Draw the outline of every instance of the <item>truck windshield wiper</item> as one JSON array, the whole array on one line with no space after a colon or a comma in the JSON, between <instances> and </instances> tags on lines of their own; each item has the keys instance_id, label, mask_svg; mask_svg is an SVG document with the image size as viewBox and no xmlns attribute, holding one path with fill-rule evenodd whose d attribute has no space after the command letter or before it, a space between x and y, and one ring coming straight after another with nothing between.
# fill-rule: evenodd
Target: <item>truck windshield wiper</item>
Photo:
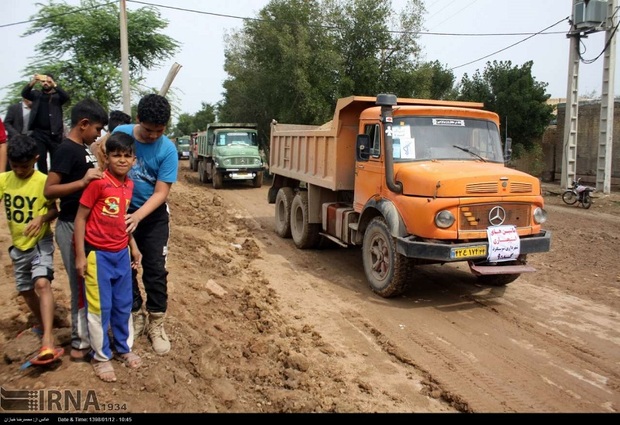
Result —
<instances>
[{"instance_id":1,"label":"truck windshield wiper","mask_svg":"<svg viewBox=\"0 0 620 425\"><path fill-rule=\"evenodd\" d=\"M453 145L453 147L468 153L474 156L475 156L484 162L488 162L483 157L467 148L462 147L457 145Z\"/></svg>"}]
</instances>

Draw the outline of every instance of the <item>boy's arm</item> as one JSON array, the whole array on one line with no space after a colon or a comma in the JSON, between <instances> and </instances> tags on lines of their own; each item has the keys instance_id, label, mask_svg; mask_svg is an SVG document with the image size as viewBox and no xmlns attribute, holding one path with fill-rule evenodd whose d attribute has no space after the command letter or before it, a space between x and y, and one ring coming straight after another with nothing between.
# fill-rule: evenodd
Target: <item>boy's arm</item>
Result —
<instances>
[{"instance_id":1,"label":"boy's arm","mask_svg":"<svg viewBox=\"0 0 620 425\"><path fill-rule=\"evenodd\" d=\"M86 175L79 180L70 183L60 184L62 175L56 172L50 171L48 174L44 190L44 195L48 198L58 198L66 196L80 190L83 190L92 180L99 179L103 177L102 171L97 168L92 168L87 170Z\"/></svg>"},{"instance_id":2,"label":"boy's arm","mask_svg":"<svg viewBox=\"0 0 620 425\"><path fill-rule=\"evenodd\" d=\"M50 223L57 218L58 214L57 206L55 201L48 206L48 211L44 215L38 216L32 219L26 226L23 233L25 236L32 237L36 236L40 231L44 223Z\"/></svg>"},{"instance_id":3,"label":"boy's arm","mask_svg":"<svg viewBox=\"0 0 620 425\"><path fill-rule=\"evenodd\" d=\"M132 259L131 266L132 269L138 269L138 268L141 263L142 259L142 255L134 239L132 234L130 232L129 237L129 246Z\"/></svg>"},{"instance_id":4,"label":"boy's arm","mask_svg":"<svg viewBox=\"0 0 620 425\"><path fill-rule=\"evenodd\" d=\"M86 220L91 210L80 203L74 223L74 232L75 254L75 265L78 276L83 277L85 273L87 262L86 258L84 240L85 242L85 232Z\"/></svg>"},{"instance_id":5,"label":"boy's arm","mask_svg":"<svg viewBox=\"0 0 620 425\"><path fill-rule=\"evenodd\" d=\"M140 221L146 217L165 202L170 192L172 184L158 180L155 185L154 193L151 196L140 208L133 213L127 216L126 220L127 230L130 234L136 229Z\"/></svg>"}]
</instances>

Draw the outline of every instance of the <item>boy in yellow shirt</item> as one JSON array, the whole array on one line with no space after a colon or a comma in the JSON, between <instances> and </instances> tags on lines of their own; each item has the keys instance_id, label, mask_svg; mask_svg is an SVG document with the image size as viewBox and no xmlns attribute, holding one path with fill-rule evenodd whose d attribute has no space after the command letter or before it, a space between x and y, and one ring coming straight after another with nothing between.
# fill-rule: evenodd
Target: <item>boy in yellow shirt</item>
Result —
<instances>
[{"instance_id":1,"label":"boy in yellow shirt","mask_svg":"<svg viewBox=\"0 0 620 425\"><path fill-rule=\"evenodd\" d=\"M39 158L37 143L33 138L25 135L18 135L12 138L8 150L8 158L12 171L0 173L0 197L4 206L12 243L9 252L13 265L17 289L36 318L42 328L42 344L38 355L30 361L34 364L42 364L47 363L61 356L65 350L55 347L52 331L55 304L51 286L54 271L53 264L54 243L50 224L57 217L58 213L55 201L45 198L43 193L47 176L33 167Z\"/></svg>"}]
</instances>

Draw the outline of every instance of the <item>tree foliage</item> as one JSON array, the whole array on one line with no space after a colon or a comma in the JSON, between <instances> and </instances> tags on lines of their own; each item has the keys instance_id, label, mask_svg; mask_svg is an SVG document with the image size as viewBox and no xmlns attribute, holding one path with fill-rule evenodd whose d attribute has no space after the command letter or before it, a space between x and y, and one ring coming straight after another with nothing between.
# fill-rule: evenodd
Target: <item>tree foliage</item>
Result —
<instances>
[{"instance_id":1,"label":"tree foliage","mask_svg":"<svg viewBox=\"0 0 620 425\"><path fill-rule=\"evenodd\" d=\"M48 72L53 73L60 85L71 95L72 99L67 108L76 102L87 97L95 98L106 108L120 103L122 93L121 89L120 12L118 2L103 2L99 0L82 0L80 6L74 6L49 0L49 4L37 4L40 8L32 18L33 22L23 35L25 37L40 33L45 34L45 39L36 46L34 58L24 70L25 80L9 86L11 96L3 102L8 104L19 100L21 90L34 74ZM132 86L137 88L143 79L144 72L149 69L156 68L160 63L174 54L179 46L175 40L161 33L167 26L167 22L161 18L158 9L144 7L133 11L127 9L127 23L130 77Z\"/></svg>"},{"instance_id":2,"label":"tree foliage","mask_svg":"<svg viewBox=\"0 0 620 425\"><path fill-rule=\"evenodd\" d=\"M337 98L355 95L375 95L381 92L390 92L402 97L431 94L444 98L453 87L446 87L446 81L453 81L453 74L440 66L420 67L417 58L420 48L416 40L420 31L424 6L422 0L408 0L405 8L399 13L393 12L390 1L371 0L272 0L259 12L258 19L246 22L242 31L226 38L225 67L228 77L224 84L224 96L217 112L224 121L258 122L261 135L268 135L268 126L272 119L284 122L303 124L321 124L332 118Z\"/></svg>"},{"instance_id":3,"label":"tree foliage","mask_svg":"<svg viewBox=\"0 0 620 425\"><path fill-rule=\"evenodd\" d=\"M173 137L177 137L190 134L194 132L206 130L207 123L208 124L216 121L216 113L215 106L204 102L202 102L202 108L195 114L183 113L178 116L178 120L173 130L172 135Z\"/></svg>"},{"instance_id":4,"label":"tree foliage","mask_svg":"<svg viewBox=\"0 0 620 425\"><path fill-rule=\"evenodd\" d=\"M546 104L550 96L546 92L547 83L536 81L531 72L533 62L529 61L521 66L513 66L511 61L488 62L483 72L477 71L471 78L466 74L461 78L459 99L463 100L484 102L486 108L495 112L501 117L502 134L506 133L513 139L513 143L523 145L526 150L531 150L536 139L542 135L553 117L553 106Z\"/></svg>"}]
</instances>

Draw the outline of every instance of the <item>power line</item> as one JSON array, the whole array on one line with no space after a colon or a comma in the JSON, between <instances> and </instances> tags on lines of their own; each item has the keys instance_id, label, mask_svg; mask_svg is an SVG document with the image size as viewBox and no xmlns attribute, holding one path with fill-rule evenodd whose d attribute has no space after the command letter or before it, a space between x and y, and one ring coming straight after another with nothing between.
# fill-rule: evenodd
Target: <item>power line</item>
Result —
<instances>
[{"instance_id":1,"label":"power line","mask_svg":"<svg viewBox=\"0 0 620 425\"><path fill-rule=\"evenodd\" d=\"M533 37L544 32L545 31L559 24L564 21L569 21L569 16L560 20L554 24L524 39L519 41L499 50L487 55L464 64L460 65L450 68L452 70L477 62L499 53L517 45L524 42Z\"/></svg>"}]
</instances>

